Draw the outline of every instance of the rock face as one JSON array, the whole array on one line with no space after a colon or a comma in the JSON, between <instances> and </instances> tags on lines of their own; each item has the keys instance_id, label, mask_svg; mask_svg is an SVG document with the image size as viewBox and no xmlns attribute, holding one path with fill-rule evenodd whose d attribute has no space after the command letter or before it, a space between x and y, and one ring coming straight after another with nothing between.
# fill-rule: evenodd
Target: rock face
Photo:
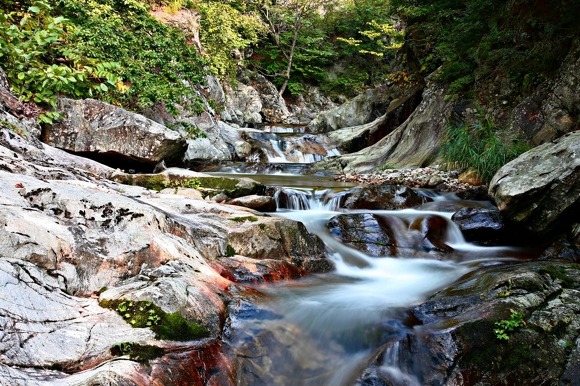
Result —
<instances>
[{"instance_id":1,"label":"rock face","mask_svg":"<svg viewBox=\"0 0 580 386\"><path fill-rule=\"evenodd\" d=\"M0 275L5 286L0 288L0 384L56 385L97 384L125 385L130 384L203 384L218 365L221 329L230 292L241 282L293 278L314 270L327 271L331 266L323 257L321 241L309 234L302 225L287 219L264 216L249 209L221 205L179 194L159 193L136 186L123 185L107 180L115 171L95 162L80 158L42 144L35 147L14 133L0 130ZM207 329L207 339L181 342L160 339L148 328L134 328L118 312L119 308L102 308L99 304L123 299L153 303L166 313L180 315L189 323L195 323ZM124 349L143 346L155 355L142 363Z\"/></svg>"},{"instance_id":2,"label":"rock face","mask_svg":"<svg viewBox=\"0 0 580 386\"><path fill-rule=\"evenodd\" d=\"M567 263L530 262L521 264L486 268L467 275L449 288L431 297L428 301L412 310L414 326L403 340L394 344L398 360L396 364L404 373L413 374L414 384L431 385L521 385L546 384L577 385L580 341L579 333L580 319L579 265ZM381 362L377 363L365 371L358 384L362 385L373 384L382 385L399 384L386 371L382 371ZM505 328L505 321L509 321L513 329Z\"/></svg>"},{"instance_id":3,"label":"rock face","mask_svg":"<svg viewBox=\"0 0 580 386\"><path fill-rule=\"evenodd\" d=\"M348 127L332 131L328 133L329 137L336 141L343 152L350 153L355 152L372 145L376 143L384 137L389 134L405 121L417 106L421 99L421 89L417 88L408 91L403 95L391 101L387 108L385 113L373 121L359 126Z\"/></svg>"},{"instance_id":4,"label":"rock face","mask_svg":"<svg viewBox=\"0 0 580 386\"><path fill-rule=\"evenodd\" d=\"M385 111L393 99L397 98L400 94L400 90L369 89L362 94L354 98L350 101L333 109L321 113L308 125L314 129L323 132L361 125L368 123L383 115Z\"/></svg>"},{"instance_id":5,"label":"rock face","mask_svg":"<svg viewBox=\"0 0 580 386\"><path fill-rule=\"evenodd\" d=\"M576 41L570 52L562 64L555 79L549 81L534 94L523 100L511 113L509 119L509 129L520 133L534 145L538 145L551 141L564 134L578 129L580 116L580 75L580 44Z\"/></svg>"},{"instance_id":6,"label":"rock face","mask_svg":"<svg viewBox=\"0 0 580 386\"><path fill-rule=\"evenodd\" d=\"M142 116L103 102L91 99L81 100L74 100L66 98L60 98L57 106L63 116L62 120L44 130L42 138L43 142L55 147L72 152L83 153L115 153L147 163L156 163L166 158L173 158L184 149L185 139L178 133Z\"/></svg>"},{"instance_id":7,"label":"rock face","mask_svg":"<svg viewBox=\"0 0 580 386\"><path fill-rule=\"evenodd\" d=\"M444 91L440 86L433 84L423 91L422 101L406 121L392 132L373 145L354 153L343 155L339 157L321 162L314 166L317 170L331 170L337 173L357 173L372 172L384 167L422 167L432 164L437 158L439 149L445 133L446 118L451 112L451 103L446 101Z\"/></svg>"},{"instance_id":8,"label":"rock face","mask_svg":"<svg viewBox=\"0 0 580 386\"><path fill-rule=\"evenodd\" d=\"M245 159L249 154L251 150L251 146L245 141L241 137L238 131L233 127L220 120L205 129L203 137L187 140L187 149L183 157L183 161L185 165L207 164L222 161L229 161L239 159Z\"/></svg>"},{"instance_id":9,"label":"rock face","mask_svg":"<svg viewBox=\"0 0 580 386\"><path fill-rule=\"evenodd\" d=\"M580 207L580 132L576 131L566 135L551 143L544 144L529 151L502 167L496 174L490 184L489 193L505 216L517 223L521 223L533 232L544 234L550 231L570 224L574 221Z\"/></svg>"},{"instance_id":10,"label":"rock face","mask_svg":"<svg viewBox=\"0 0 580 386\"><path fill-rule=\"evenodd\" d=\"M228 84L224 84L225 96L225 108L221 115L223 120L243 126L253 126L264 122L279 123L286 123L291 115L284 100L279 94L275 86L262 75L254 75L241 78L235 87Z\"/></svg>"}]
</instances>

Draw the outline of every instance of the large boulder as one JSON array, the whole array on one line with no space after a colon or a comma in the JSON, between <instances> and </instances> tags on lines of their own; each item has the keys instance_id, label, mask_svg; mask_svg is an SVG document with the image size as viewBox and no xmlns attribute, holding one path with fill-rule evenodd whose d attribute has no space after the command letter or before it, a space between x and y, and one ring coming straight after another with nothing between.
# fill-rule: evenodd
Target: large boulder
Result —
<instances>
[{"instance_id":1,"label":"large boulder","mask_svg":"<svg viewBox=\"0 0 580 386\"><path fill-rule=\"evenodd\" d=\"M323 132L361 125L368 123L383 115L392 100L400 96L400 90L396 89L389 89L377 88L368 90L342 105L327 111L322 112L308 125L314 129Z\"/></svg>"},{"instance_id":2,"label":"large boulder","mask_svg":"<svg viewBox=\"0 0 580 386\"><path fill-rule=\"evenodd\" d=\"M580 209L580 131L576 131L563 136L551 143L546 143L531 150L505 165L498 171L491 181L489 190L490 196L494 199L502 213L514 222L522 224L531 231L541 234L546 234L572 223Z\"/></svg>"},{"instance_id":3,"label":"large boulder","mask_svg":"<svg viewBox=\"0 0 580 386\"><path fill-rule=\"evenodd\" d=\"M92 99L76 100L61 97L58 102L58 111L62 114L62 118L44 130L42 137L43 142L55 147L68 151L78 153L111 153L120 155L143 162L153 164L167 158L173 158L184 149L185 139L177 132L172 130L141 115L133 113L107 103Z\"/></svg>"}]
</instances>

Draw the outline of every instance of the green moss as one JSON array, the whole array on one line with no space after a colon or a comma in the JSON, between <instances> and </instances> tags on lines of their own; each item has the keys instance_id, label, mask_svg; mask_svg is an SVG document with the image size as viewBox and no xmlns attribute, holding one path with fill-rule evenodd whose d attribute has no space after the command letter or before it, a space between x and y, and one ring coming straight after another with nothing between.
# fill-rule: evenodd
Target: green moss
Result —
<instances>
[{"instance_id":1,"label":"green moss","mask_svg":"<svg viewBox=\"0 0 580 386\"><path fill-rule=\"evenodd\" d=\"M114 300L102 300L99 304L105 308L113 309L135 328L149 328L156 333L156 338L161 339L179 341L187 341L209 336L209 331L204 327L194 322L188 322L180 313L173 313L169 314L163 311L159 306L147 301L134 301L122 299L116 299Z\"/></svg>"},{"instance_id":2,"label":"green moss","mask_svg":"<svg viewBox=\"0 0 580 386\"><path fill-rule=\"evenodd\" d=\"M165 349L156 346L146 345L141 345L136 343L130 342L122 342L115 345L111 348L111 355L116 356L124 356L128 355L130 359L141 363L145 363L151 360L159 357L165 354Z\"/></svg>"},{"instance_id":3,"label":"green moss","mask_svg":"<svg viewBox=\"0 0 580 386\"><path fill-rule=\"evenodd\" d=\"M222 177L195 177L193 178L173 175L167 176L163 174L123 174L114 176L113 180L122 184L140 186L149 189L159 191L166 188L190 188L195 189L207 194L225 193L229 197L234 198L246 195L257 193L257 185L253 184L243 184L237 179Z\"/></svg>"},{"instance_id":4,"label":"green moss","mask_svg":"<svg viewBox=\"0 0 580 386\"><path fill-rule=\"evenodd\" d=\"M564 286L564 287L569 288L576 288L577 284L574 279L570 278L565 272L565 268L559 268L552 266L547 266L538 271L542 274L548 274L552 279L556 280L560 280Z\"/></svg>"},{"instance_id":5,"label":"green moss","mask_svg":"<svg viewBox=\"0 0 580 386\"><path fill-rule=\"evenodd\" d=\"M258 220L259 219L255 216L245 216L241 217L234 217L229 219L230 221L239 222L247 222L245 221L253 222L257 222Z\"/></svg>"},{"instance_id":6,"label":"green moss","mask_svg":"<svg viewBox=\"0 0 580 386\"><path fill-rule=\"evenodd\" d=\"M236 252L234 248L229 244L228 244L226 248L226 257L232 257L236 255Z\"/></svg>"},{"instance_id":7,"label":"green moss","mask_svg":"<svg viewBox=\"0 0 580 386\"><path fill-rule=\"evenodd\" d=\"M160 191L168 186L168 182L164 175L156 174L151 175L143 174L136 174L134 175L126 174L119 175L113 176L113 180L119 183L127 185L140 186L151 190Z\"/></svg>"},{"instance_id":8,"label":"green moss","mask_svg":"<svg viewBox=\"0 0 580 386\"><path fill-rule=\"evenodd\" d=\"M262 223L258 224L258 226L260 230L264 230L266 227L266 225Z\"/></svg>"}]
</instances>

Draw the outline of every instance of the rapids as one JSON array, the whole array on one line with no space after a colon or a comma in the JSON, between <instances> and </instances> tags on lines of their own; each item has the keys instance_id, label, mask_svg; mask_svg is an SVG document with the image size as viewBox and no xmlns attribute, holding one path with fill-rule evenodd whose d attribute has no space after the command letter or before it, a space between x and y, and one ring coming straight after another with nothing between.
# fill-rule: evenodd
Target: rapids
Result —
<instances>
[{"instance_id":1,"label":"rapids","mask_svg":"<svg viewBox=\"0 0 580 386\"><path fill-rule=\"evenodd\" d=\"M279 210L274 215L303 222L308 230L321 238L327 246L327 258L333 261L335 269L332 273L315 275L296 281L259 285L255 288L266 296L251 307L252 311L235 316L236 322L229 343L239 385L322 385L335 386L356 384L361 373L376 356L379 348L388 346L380 371L396 385L417 385L421 384L397 357L398 344L412 329L406 310L481 265L495 264L514 259L518 251L509 247L482 247L466 242L458 228L450 219L453 212L443 212L432 209L428 203L425 208L396 211L374 210L346 211L338 207L337 197L344 193L345 186L332 188L327 181L324 188L302 187L279 188L276 195ZM444 217L448 223L444 241L455 250L442 260L427 252L415 251L412 255L372 257L345 245L332 236L326 226L327 221L338 214L353 213L368 213L400 219L401 227L396 230L397 237L405 237L405 232L413 231L404 226L416 219L434 215ZM473 202L460 202L452 196L442 196L427 191L437 201L454 200L456 205L473 205ZM316 182L317 177L309 177Z\"/></svg>"}]
</instances>

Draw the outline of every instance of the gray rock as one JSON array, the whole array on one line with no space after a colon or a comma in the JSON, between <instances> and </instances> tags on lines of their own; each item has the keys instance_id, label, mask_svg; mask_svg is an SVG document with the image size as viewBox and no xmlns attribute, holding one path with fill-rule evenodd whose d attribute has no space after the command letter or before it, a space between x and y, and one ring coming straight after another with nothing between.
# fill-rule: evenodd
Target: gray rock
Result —
<instances>
[{"instance_id":1,"label":"gray rock","mask_svg":"<svg viewBox=\"0 0 580 386\"><path fill-rule=\"evenodd\" d=\"M58 109L64 117L53 125L48 127L43 134L43 141L52 146L73 152L94 152L103 153L112 152L150 163L156 163L164 159L173 157L184 149L185 140L180 134L142 116L103 102L91 99L81 100L74 100L66 98L60 98L58 102Z\"/></svg>"},{"instance_id":2,"label":"gray rock","mask_svg":"<svg viewBox=\"0 0 580 386\"><path fill-rule=\"evenodd\" d=\"M231 200L226 203L229 205L233 205L240 206L244 207L262 212L275 212L277 208L276 207L276 202L273 197L265 196L251 195L249 196L244 196Z\"/></svg>"},{"instance_id":3,"label":"gray rock","mask_svg":"<svg viewBox=\"0 0 580 386\"><path fill-rule=\"evenodd\" d=\"M533 232L544 234L548 233L559 227L563 227L575 221L574 215L580 207L580 132L576 131L566 135L551 143L547 143L530 150L501 168L493 178L490 184L489 193L503 214L516 223L520 223Z\"/></svg>"},{"instance_id":4,"label":"gray rock","mask_svg":"<svg viewBox=\"0 0 580 386\"><path fill-rule=\"evenodd\" d=\"M338 143L341 150L348 153L355 152L367 147L373 145L384 137L389 134L405 121L417 106L421 99L421 88L417 88L410 90L400 97L392 100L386 109L385 113L373 121L359 126L348 127L332 131L328 135Z\"/></svg>"},{"instance_id":5,"label":"gray rock","mask_svg":"<svg viewBox=\"0 0 580 386\"><path fill-rule=\"evenodd\" d=\"M444 137L446 121L451 109L451 103L445 100L444 90L440 86L432 85L423 91L423 100L405 122L385 137L373 145L354 153L343 155L334 159L323 161L313 166L318 170L330 170L339 173L360 173L376 171L376 169L386 167L422 167L432 164L436 161L441 143Z\"/></svg>"},{"instance_id":6,"label":"gray rock","mask_svg":"<svg viewBox=\"0 0 580 386\"><path fill-rule=\"evenodd\" d=\"M330 110L322 112L309 124L310 127L323 132L361 125L368 123L383 115L391 101L399 96L399 90L390 90L386 91L381 89L369 89L362 94L356 97L342 105Z\"/></svg>"},{"instance_id":7,"label":"gray rock","mask_svg":"<svg viewBox=\"0 0 580 386\"><path fill-rule=\"evenodd\" d=\"M137 186L121 185L105 179L112 176L114 170L45 145L38 148L3 129L0 134L0 277L5 285L0 288L0 384L47 385L109 384L113 385L170 384L177 382L203 383L204 375L198 368L213 370L218 365L219 335L233 279L259 267L262 277L271 279L296 277L314 270L328 270L330 265L324 258L322 243L307 232L303 225L287 219L263 216L252 210L213 203L178 194L158 193ZM169 313L178 312L189 321L195 321L207 328L213 338L204 341L172 342L156 340L149 329L133 329L116 312L100 307L97 300L122 299L151 301ZM127 359L112 358L111 347L124 342L156 345L168 353L146 364ZM246 181L220 181L240 192L255 186ZM238 260L229 265L229 249L235 249ZM252 216L259 220L241 222L233 220ZM168 178L175 170L169 169L162 174ZM283 275L276 274L281 267L285 268Z\"/></svg>"}]
</instances>

